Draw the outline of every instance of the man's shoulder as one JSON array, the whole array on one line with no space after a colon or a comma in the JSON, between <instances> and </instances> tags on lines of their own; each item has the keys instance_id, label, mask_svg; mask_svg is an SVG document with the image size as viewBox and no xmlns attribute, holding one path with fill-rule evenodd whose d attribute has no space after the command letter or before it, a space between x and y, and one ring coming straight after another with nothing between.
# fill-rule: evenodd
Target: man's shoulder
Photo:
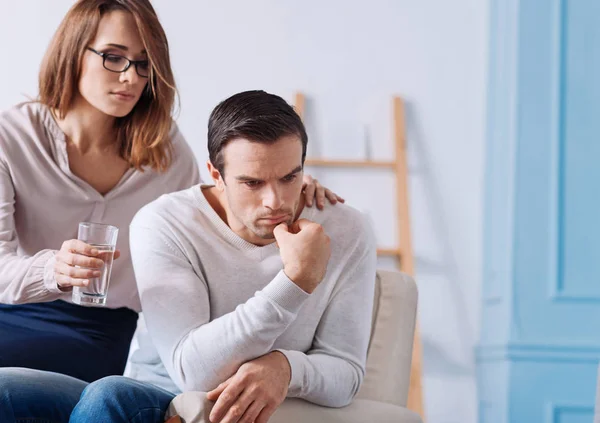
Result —
<instances>
[{"instance_id":1,"label":"man's shoulder","mask_svg":"<svg viewBox=\"0 0 600 423\"><path fill-rule=\"evenodd\" d=\"M374 237L372 226L366 214L346 204L339 203L334 205L327 204L323 210L314 209L310 211L308 219L313 221L322 225L325 231L334 242L341 242L354 244L358 241L371 241Z\"/></svg>"},{"instance_id":2,"label":"man's shoulder","mask_svg":"<svg viewBox=\"0 0 600 423\"><path fill-rule=\"evenodd\" d=\"M200 190L199 186L197 185L190 188L175 192L161 195L160 197L141 208L136 214L130 226L157 227L156 225L162 225L185 220L199 210L195 204L195 195L194 190Z\"/></svg>"}]
</instances>

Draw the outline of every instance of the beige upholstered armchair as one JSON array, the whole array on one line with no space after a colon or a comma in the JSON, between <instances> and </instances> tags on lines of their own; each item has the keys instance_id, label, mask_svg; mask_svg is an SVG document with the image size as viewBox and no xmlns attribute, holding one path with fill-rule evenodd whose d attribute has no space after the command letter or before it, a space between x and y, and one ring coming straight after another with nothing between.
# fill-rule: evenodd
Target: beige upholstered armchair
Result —
<instances>
[{"instance_id":1,"label":"beige upholstered armchair","mask_svg":"<svg viewBox=\"0 0 600 423\"><path fill-rule=\"evenodd\" d=\"M417 290L414 280L405 274L381 270L377 272L371 339L368 353L366 374L362 387L352 403L346 407L337 409L318 406L301 400L293 399L286 400L271 417L270 423L363 423L368 422L389 423L421 423L420 417L405 408L407 400L410 375L412 349L417 307ZM169 423L181 422L188 423L208 423L208 417L212 403L206 401L204 392L189 392L177 396L171 403L168 414Z\"/></svg>"}]
</instances>

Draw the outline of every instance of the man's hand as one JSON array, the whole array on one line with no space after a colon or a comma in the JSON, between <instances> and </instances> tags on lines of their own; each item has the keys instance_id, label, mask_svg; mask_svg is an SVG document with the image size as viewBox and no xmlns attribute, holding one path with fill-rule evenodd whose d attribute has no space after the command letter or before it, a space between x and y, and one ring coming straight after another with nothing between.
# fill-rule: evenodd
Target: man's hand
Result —
<instances>
[{"instance_id":1,"label":"man's hand","mask_svg":"<svg viewBox=\"0 0 600 423\"><path fill-rule=\"evenodd\" d=\"M211 423L266 423L270 417L286 397L291 376L291 369L288 361L284 354L274 351L242 365L234 375L215 389L207 393L207 399L216 402L209 416Z\"/></svg>"},{"instance_id":2,"label":"man's hand","mask_svg":"<svg viewBox=\"0 0 600 423\"><path fill-rule=\"evenodd\" d=\"M299 219L289 229L286 223L279 224L274 230L274 235L279 246L285 274L295 283L306 292L312 293L322 280L325 274L331 253L330 244L330 238L326 235L322 226L318 224L305 219Z\"/></svg>"}]
</instances>

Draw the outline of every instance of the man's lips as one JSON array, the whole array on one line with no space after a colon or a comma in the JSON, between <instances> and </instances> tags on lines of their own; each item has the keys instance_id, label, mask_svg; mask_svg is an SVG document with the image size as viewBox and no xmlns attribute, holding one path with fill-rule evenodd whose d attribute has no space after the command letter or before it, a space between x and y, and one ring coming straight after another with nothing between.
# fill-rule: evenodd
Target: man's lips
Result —
<instances>
[{"instance_id":1,"label":"man's lips","mask_svg":"<svg viewBox=\"0 0 600 423\"><path fill-rule=\"evenodd\" d=\"M278 216L275 216L265 217L258 220L264 221L270 224L276 224L284 222L288 220L289 219L289 215L282 215Z\"/></svg>"}]
</instances>

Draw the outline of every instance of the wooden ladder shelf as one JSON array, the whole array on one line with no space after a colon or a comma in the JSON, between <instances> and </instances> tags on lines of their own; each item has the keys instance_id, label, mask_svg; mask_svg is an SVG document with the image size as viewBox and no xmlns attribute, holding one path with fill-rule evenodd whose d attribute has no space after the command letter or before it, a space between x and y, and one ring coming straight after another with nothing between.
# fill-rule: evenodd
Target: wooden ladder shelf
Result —
<instances>
[{"instance_id":1,"label":"wooden ladder shelf","mask_svg":"<svg viewBox=\"0 0 600 423\"><path fill-rule=\"evenodd\" d=\"M393 133L395 145L395 160L391 161L359 160L332 160L312 158L306 158L305 165L318 167L367 168L384 168L393 170L395 175L395 183L397 214L397 227L399 244L397 248L378 248L377 253L381 256L391 256L396 258L401 271L414 277L414 258L411 240L408 186L408 176L405 131L404 104L400 97L396 96L393 99ZM424 419L424 412L422 386L422 351L418 323L415 331L413 347L408 404L408 408L417 413ZM295 96L294 109L304 121L305 109L305 96L299 92Z\"/></svg>"}]
</instances>

